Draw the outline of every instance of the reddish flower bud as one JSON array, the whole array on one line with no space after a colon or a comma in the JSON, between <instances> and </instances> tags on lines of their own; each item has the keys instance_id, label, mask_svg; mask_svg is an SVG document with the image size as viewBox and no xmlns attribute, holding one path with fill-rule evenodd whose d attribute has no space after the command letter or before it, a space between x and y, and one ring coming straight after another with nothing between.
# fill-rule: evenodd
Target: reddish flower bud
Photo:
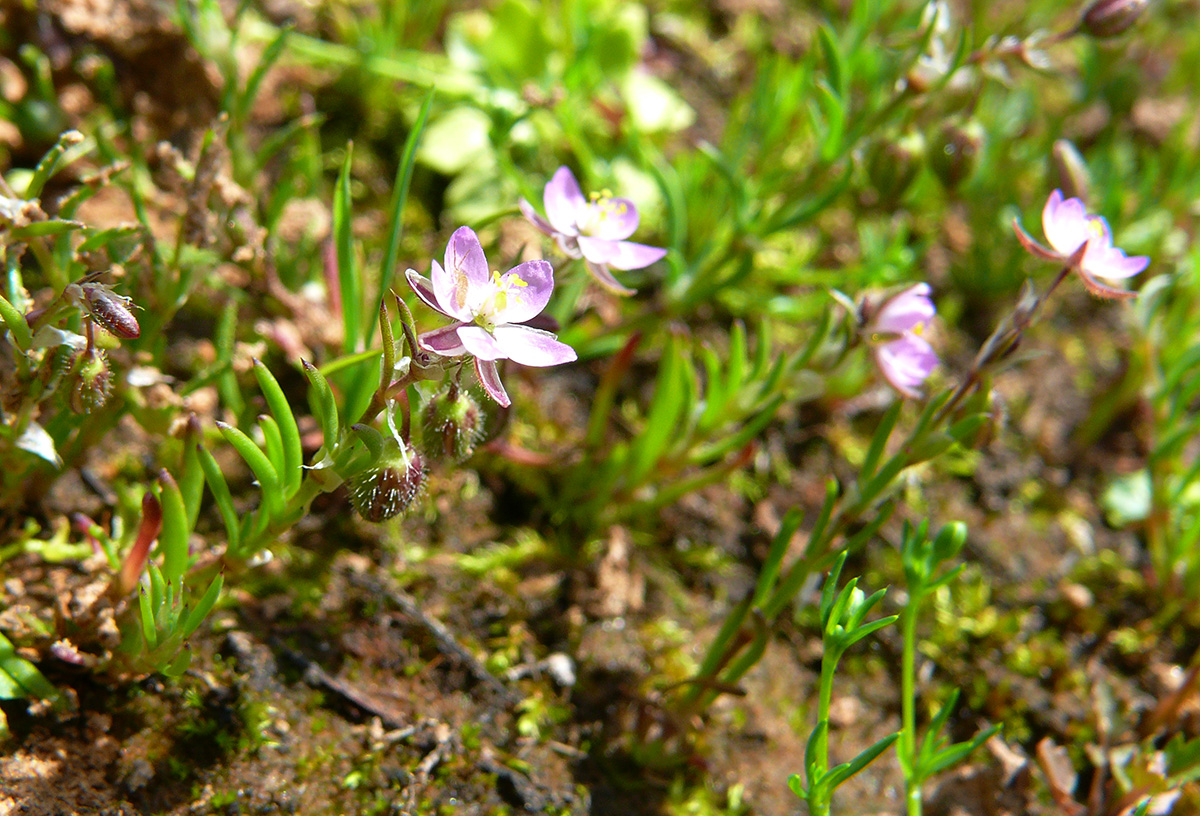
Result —
<instances>
[{"instance_id":1,"label":"reddish flower bud","mask_svg":"<svg viewBox=\"0 0 1200 816\"><path fill-rule=\"evenodd\" d=\"M140 327L130 308L131 299L117 294L109 287L103 284L91 282L78 285L77 296L81 304L94 321L116 337L122 339L134 339L140 336Z\"/></svg>"},{"instance_id":2,"label":"reddish flower bud","mask_svg":"<svg viewBox=\"0 0 1200 816\"><path fill-rule=\"evenodd\" d=\"M1098 38L1108 38L1117 36L1129 29L1145 11L1149 4L1149 0L1095 0L1085 10L1080 23L1080 28L1089 35Z\"/></svg>"},{"instance_id":3,"label":"reddish flower bud","mask_svg":"<svg viewBox=\"0 0 1200 816\"><path fill-rule=\"evenodd\" d=\"M405 513L422 492L426 481L426 471L424 459L420 453L413 448L397 441L389 441L375 464L347 481L351 502L355 509L365 520L378 523Z\"/></svg>"}]
</instances>

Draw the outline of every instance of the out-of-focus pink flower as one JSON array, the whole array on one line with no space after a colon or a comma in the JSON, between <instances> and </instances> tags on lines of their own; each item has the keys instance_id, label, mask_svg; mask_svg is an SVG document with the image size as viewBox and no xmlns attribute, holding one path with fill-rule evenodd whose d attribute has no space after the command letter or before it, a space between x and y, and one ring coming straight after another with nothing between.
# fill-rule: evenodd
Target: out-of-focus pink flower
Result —
<instances>
[{"instance_id":1,"label":"out-of-focus pink flower","mask_svg":"<svg viewBox=\"0 0 1200 816\"><path fill-rule=\"evenodd\" d=\"M432 308L456 321L452 325L421 334L416 338L423 349L444 357L473 356L480 381L490 396L503 407L511 404L499 376L496 361L507 358L524 365L539 367L556 365L577 359L576 352L550 333L523 324L537 316L547 305L553 289L553 269L547 261L539 260L523 263L503 274L489 270L482 246L473 230L464 226L453 233L446 250L444 267L433 259L430 279L411 269L406 270L407 280L420 298Z\"/></svg>"},{"instance_id":2,"label":"out-of-focus pink flower","mask_svg":"<svg viewBox=\"0 0 1200 816\"><path fill-rule=\"evenodd\" d=\"M667 250L624 240L634 233L639 223L639 215L633 202L627 199L613 197L611 192L593 193L590 201L585 198L572 172L565 166L559 168L544 189L545 218L541 217L530 203L523 199L519 202L521 211L530 222L542 232L555 239L562 251L572 258L584 259L593 278L604 287L617 294L628 295L634 293L615 279L608 268L631 270L646 267L665 256Z\"/></svg>"},{"instance_id":3,"label":"out-of-focus pink flower","mask_svg":"<svg viewBox=\"0 0 1200 816\"><path fill-rule=\"evenodd\" d=\"M1064 198L1060 190L1055 189L1043 209L1042 218L1043 230L1050 248L1044 247L1015 224L1018 238L1026 249L1036 256L1046 260L1074 265L1088 289L1095 296L1107 298L1123 298L1136 296L1134 292L1108 286L1096 279L1119 280L1138 274L1148 266L1150 258L1143 256L1127 256L1123 250L1113 245L1111 230L1103 217L1089 213L1079 198Z\"/></svg>"},{"instance_id":4,"label":"out-of-focus pink flower","mask_svg":"<svg viewBox=\"0 0 1200 816\"><path fill-rule=\"evenodd\" d=\"M895 389L905 396L916 398L922 396L919 389L939 362L936 352L922 336L937 312L929 296L931 289L926 283L919 283L892 296L867 323L866 333L872 343L876 362L882 374Z\"/></svg>"}]
</instances>

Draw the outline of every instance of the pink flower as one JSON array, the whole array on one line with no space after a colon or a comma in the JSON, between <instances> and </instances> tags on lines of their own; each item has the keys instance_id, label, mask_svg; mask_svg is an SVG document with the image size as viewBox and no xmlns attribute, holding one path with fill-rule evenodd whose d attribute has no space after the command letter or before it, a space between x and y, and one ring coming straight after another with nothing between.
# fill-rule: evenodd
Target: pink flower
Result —
<instances>
[{"instance_id":1,"label":"pink flower","mask_svg":"<svg viewBox=\"0 0 1200 816\"><path fill-rule=\"evenodd\" d=\"M1022 230L1019 225L1015 225L1018 238L1026 249L1036 256L1046 260L1074 265L1089 291L1096 296L1108 298L1122 298L1136 296L1134 292L1108 286L1096 279L1121 280L1135 275L1146 269L1150 258L1143 256L1128 257L1122 249L1113 246L1111 230L1103 217L1088 213L1082 201L1077 198L1064 199L1061 191L1056 189L1051 194L1043 210L1042 218L1043 230L1050 248L1041 245Z\"/></svg>"},{"instance_id":2,"label":"pink flower","mask_svg":"<svg viewBox=\"0 0 1200 816\"><path fill-rule=\"evenodd\" d=\"M609 271L609 267L622 270L641 269L665 257L666 250L624 240L636 230L640 217L633 203L627 199L613 197L610 192L593 193L590 202L586 199L570 169L564 166L559 168L544 189L546 218L542 218L527 200L520 200L520 208L525 217L541 231L556 240L561 250L573 259L585 258L590 273L597 282L614 293L628 295L635 291L622 286Z\"/></svg>"},{"instance_id":3,"label":"pink flower","mask_svg":"<svg viewBox=\"0 0 1200 816\"><path fill-rule=\"evenodd\" d=\"M576 352L550 333L523 324L537 316L547 305L553 289L553 269L547 261L539 260L523 263L503 274L489 269L482 247L474 231L464 226L455 231L447 246L444 267L432 260L431 280L410 269L406 271L407 280L420 298L433 309L457 321L449 326L422 334L416 339L423 349L444 357L473 356L478 376L488 394L503 407L511 404L499 376L496 360L509 359L523 365L544 367L577 360Z\"/></svg>"},{"instance_id":4,"label":"pink flower","mask_svg":"<svg viewBox=\"0 0 1200 816\"><path fill-rule=\"evenodd\" d=\"M869 322L866 329L868 336L874 345L874 355L880 371L891 385L904 396L916 398L921 396L919 388L938 364L937 354L922 335L937 312L929 297L930 287L924 283L919 283L889 298Z\"/></svg>"}]
</instances>

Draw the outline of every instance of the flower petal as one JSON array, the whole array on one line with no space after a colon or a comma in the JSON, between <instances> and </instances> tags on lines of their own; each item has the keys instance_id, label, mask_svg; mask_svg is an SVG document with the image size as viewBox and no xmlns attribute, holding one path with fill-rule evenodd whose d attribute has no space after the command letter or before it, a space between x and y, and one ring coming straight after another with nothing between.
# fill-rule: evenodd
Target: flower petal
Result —
<instances>
[{"instance_id":1,"label":"flower petal","mask_svg":"<svg viewBox=\"0 0 1200 816\"><path fill-rule=\"evenodd\" d=\"M1127 256L1124 251L1111 245L1093 240L1088 245L1080 265L1081 269L1089 275L1107 279L1124 279L1140 273L1148 266L1150 259L1146 256Z\"/></svg>"},{"instance_id":2,"label":"flower petal","mask_svg":"<svg viewBox=\"0 0 1200 816\"><path fill-rule=\"evenodd\" d=\"M557 233L552 224L538 214L531 203L523 198L519 200L519 208L523 215L540 231L549 236L553 236Z\"/></svg>"},{"instance_id":3,"label":"flower petal","mask_svg":"<svg viewBox=\"0 0 1200 816\"><path fill-rule=\"evenodd\" d=\"M431 264L431 283L438 310L444 314L457 319L469 322L473 316L470 306L470 284L465 275L454 273L451 269L443 268L435 259Z\"/></svg>"},{"instance_id":4,"label":"flower petal","mask_svg":"<svg viewBox=\"0 0 1200 816\"><path fill-rule=\"evenodd\" d=\"M538 367L547 367L577 360L576 351L568 345L556 339L552 334L520 325L502 325L495 328L493 334L496 345L502 350L505 357L523 365Z\"/></svg>"},{"instance_id":5,"label":"flower petal","mask_svg":"<svg viewBox=\"0 0 1200 816\"><path fill-rule=\"evenodd\" d=\"M586 201L574 176L568 167L564 166L559 168L544 188L544 200L547 218L557 231L566 234L577 234L577 224L587 205Z\"/></svg>"},{"instance_id":6,"label":"flower petal","mask_svg":"<svg viewBox=\"0 0 1200 816\"><path fill-rule=\"evenodd\" d=\"M1055 250L1064 255L1070 255L1095 234L1090 223L1090 218L1081 200L1075 197L1063 200L1062 193L1056 189L1051 194L1043 210L1042 220L1044 233L1048 242Z\"/></svg>"},{"instance_id":7,"label":"flower petal","mask_svg":"<svg viewBox=\"0 0 1200 816\"><path fill-rule=\"evenodd\" d=\"M458 336L468 353L479 359L490 361L501 359L507 359L507 354L496 341L492 334L482 327L470 325L458 328Z\"/></svg>"},{"instance_id":8,"label":"flower petal","mask_svg":"<svg viewBox=\"0 0 1200 816\"><path fill-rule=\"evenodd\" d=\"M426 350L443 357L456 357L466 355L468 351L461 341L458 333L462 327L461 322L418 335L417 341L419 346Z\"/></svg>"},{"instance_id":9,"label":"flower petal","mask_svg":"<svg viewBox=\"0 0 1200 816\"><path fill-rule=\"evenodd\" d=\"M633 234L639 224L639 213L631 200L620 198L601 198L587 206L587 212L583 215L581 226L587 234L597 238L612 240L622 240Z\"/></svg>"},{"instance_id":10,"label":"flower petal","mask_svg":"<svg viewBox=\"0 0 1200 816\"><path fill-rule=\"evenodd\" d=\"M938 363L938 357L930 345L924 340L911 333L906 333L902 337L876 347L875 352L876 361L881 372L891 385L904 395L915 398L920 396L919 386L925 381Z\"/></svg>"},{"instance_id":11,"label":"flower petal","mask_svg":"<svg viewBox=\"0 0 1200 816\"><path fill-rule=\"evenodd\" d=\"M578 242L584 257L593 263L604 264L620 270L641 269L665 257L667 250L627 241L616 241L590 237L580 236Z\"/></svg>"},{"instance_id":12,"label":"flower petal","mask_svg":"<svg viewBox=\"0 0 1200 816\"><path fill-rule=\"evenodd\" d=\"M439 313L446 314L438 302L437 296L429 279L419 274L414 269L408 268L405 274L409 285L422 301ZM433 266L438 267L437 262L433 261Z\"/></svg>"},{"instance_id":13,"label":"flower petal","mask_svg":"<svg viewBox=\"0 0 1200 816\"><path fill-rule=\"evenodd\" d=\"M464 226L454 231L447 245L444 271L439 276L436 264L432 275L434 290L444 311L460 319L468 320L489 293L490 273L484 252L477 236L473 230Z\"/></svg>"},{"instance_id":14,"label":"flower petal","mask_svg":"<svg viewBox=\"0 0 1200 816\"><path fill-rule=\"evenodd\" d=\"M927 283L919 283L891 297L880 309L871 325L873 331L895 334L902 334L930 321L936 315L936 309L929 296L931 289Z\"/></svg>"},{"instance_id":15,"label":"flower petal","mask_svg":"<svg viewBox=\"0 0 1200 816\"><path fill-rule=\"evenodd\" d=\"M636 293L636 290L624 286L614 277L606 266L602 264L597 264L587 261L587 268L592 278L604 288L614 294L621 296L630 296Z\"/></svg>"},{"instance_id":16,"label":"flower petal","mask_svg":"<svg viewBox=\"0 0 1200 816\"><path fill-rule=\"evenodd\" d=\"M540 313L548 303L554 287L553 269L550 263L544 260L533 260L521 264L502 275L496 285L499 292L494 302L500 305L489 316L495 324L521 323L531 319Z\"/></svg>"},{"instance_id":17,"label":"flower petal","mask_svg":"<svg viewBox=\"0 0 1200 816\"><path fill-rule=\"evenodd\" d=\"M483 360L476 358L475 363L476 372L481 384L490 397L503 407L511 406L511 401L508 396L499 375L495 362Z\"/></svg>"}]
</instances>

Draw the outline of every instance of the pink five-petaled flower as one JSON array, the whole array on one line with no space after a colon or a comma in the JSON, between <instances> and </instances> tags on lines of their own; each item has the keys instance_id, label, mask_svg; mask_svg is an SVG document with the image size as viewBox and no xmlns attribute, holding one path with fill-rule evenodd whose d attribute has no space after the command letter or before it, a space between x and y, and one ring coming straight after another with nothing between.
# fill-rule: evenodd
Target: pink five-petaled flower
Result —
<instances>
[{"instance_id":1,"label":"pink five-petaled flower","mask_svg":"<svg viewBox=\"0 0 1200 816\"><path fill-rule=\"evenodd\" d=\"M928 342L921 336L937 312L929 296L931 289L926 283L919 283L889 298L867 324L867 334L873 344L876 362L882 374L895 389L905 396L916 398L920 396L919 386L926 380L938 363L938 356Z\"/></svg>"},{"instance_id":2,"label":"pink five-petaled flower","mask_svg":"<svg viewBox=\"0 0 1200 816\"><path fill-rule=\"evenodd\" d=\"M1113 245L1111 230L1103 217L1088 213L1082 201L1077 198L1064 199L1061 191L1056 189L1051 194L1043 210L1042 217L1043 230L1050 248L1041 245L1014 222L1017 237L1029 253L1045 260L1070 264L1077 269L1086 287L1093 295L1104 298L1132 298L1137 293L1104 285L1097 278L1116 280L1128 278L1143 271L1149 263L1149 258L1144 256L1127 256L1125 252Z\"/></svg>"},{"instance_id":3,"label":"pink five-petaled flower","mask_svg":"<svg viewBox=\"0 0 1200 816\"><path fill-rule=\"evenodd\" d=\"M528 366L545 367L577 360L576 352L550 333L522 324L536 317L547 305L553 289L553 269L547 261L539 260L523 263L503 274L489 270L483 249L474 231L464 226L455 231L447 245L444 267L432 260L431 280L408 268L406 278L421 299L433 309L457 321L452 325L418 335L417 342L423 348L442 357L473 356L477 374L487 393L503 407L511 404L499 376L496 361L506 359Z\"/></svg>"},{"instance_id":4,"label":"pink five-petaled flower","mask_svg":"<svg viewBox=\"0 0 1200 816\"><path fill-rule=\"evenodd\" d=\"M572 172L565 166L559 168L544 189L545 218L541 217L529 202L523 199L519 202L522 213L538 229L556 240L561 250L570 257L585 259L590 273L597 282L614 293L628 295L635 291L625 287L614 278L609 269L631 270L645 267L665 257L666 250L624 240L636 230L640 219L635 205L627 199L613 197L608 191L592 194L590 203L584 196Z\"/></svg>"}]
</instances>

